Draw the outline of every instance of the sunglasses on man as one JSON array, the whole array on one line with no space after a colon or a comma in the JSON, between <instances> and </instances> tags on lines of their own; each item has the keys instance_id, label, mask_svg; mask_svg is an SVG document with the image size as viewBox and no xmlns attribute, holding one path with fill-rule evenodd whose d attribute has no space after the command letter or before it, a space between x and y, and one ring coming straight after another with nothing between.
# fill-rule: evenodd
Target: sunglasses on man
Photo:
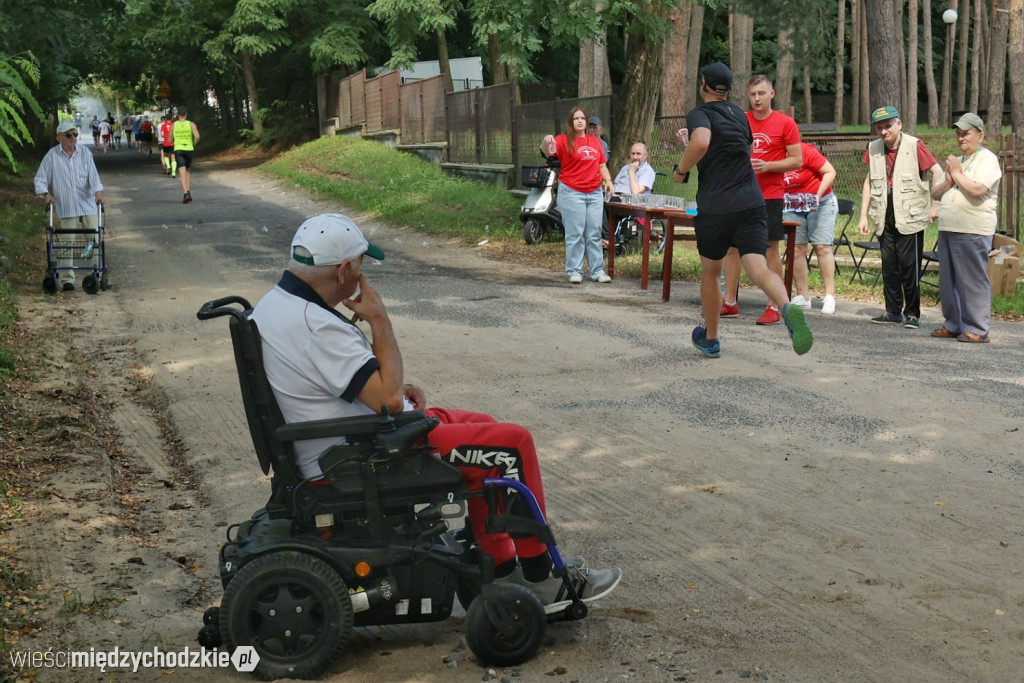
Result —
<instances>
[{"instance_id":1,"label":"sunglasses on man","mask_svg":"<svg viewBox=\"0 0 1024 683\"><path fill-rule=\"evenodd\" d=\"M71 131L64 133L64 137L68 139L76 138L79 136L78 132Z\"/></svg>"}]
</instances>

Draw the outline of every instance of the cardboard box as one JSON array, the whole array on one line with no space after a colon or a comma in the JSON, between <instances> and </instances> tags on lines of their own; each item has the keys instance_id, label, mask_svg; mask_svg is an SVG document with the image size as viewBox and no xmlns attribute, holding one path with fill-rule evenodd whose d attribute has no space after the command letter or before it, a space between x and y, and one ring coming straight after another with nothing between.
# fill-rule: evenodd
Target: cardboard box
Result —
<instances>
[{"instance_id":1,"label":"cardboard box","mask_svg":"<svg viewBox=\"0 0 1024 683\"><path fill-rule=\"evenodd\" d=\"M988 273L990 281L992 295L1003 295L1015 293L1017 278L1020 272L1020 258L1015 256L1006 256L1002 251L994 250L989 255Z\"/></svg>"}]
</instances>

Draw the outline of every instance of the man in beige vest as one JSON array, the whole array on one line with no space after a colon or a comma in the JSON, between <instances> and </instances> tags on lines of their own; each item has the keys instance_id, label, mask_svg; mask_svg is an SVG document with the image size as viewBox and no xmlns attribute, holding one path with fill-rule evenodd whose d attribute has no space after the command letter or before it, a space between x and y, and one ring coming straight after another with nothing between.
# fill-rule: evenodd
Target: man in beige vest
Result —
<instances>
[{"instance_id":1,"label":"man in beige vest","mask_svg":"<svg viewBox=\"0 0 1024 683\"><path fill-rule=\"evenodd\" d=\"M868 224L869 216L879 237L886 313L871 319L876 324L900 324L909 329L919 329L920 309L919 271L922 258L924 229L938 216L938 204L931 199L931 186L943 184L943 171L923 141L902 132L902 124L896 107L884 106L872 111L871 122L879 139L870 143L862 159L870 168L863 184L859 231L866 236L872 232Z\"/></svg>"}]
</instances>

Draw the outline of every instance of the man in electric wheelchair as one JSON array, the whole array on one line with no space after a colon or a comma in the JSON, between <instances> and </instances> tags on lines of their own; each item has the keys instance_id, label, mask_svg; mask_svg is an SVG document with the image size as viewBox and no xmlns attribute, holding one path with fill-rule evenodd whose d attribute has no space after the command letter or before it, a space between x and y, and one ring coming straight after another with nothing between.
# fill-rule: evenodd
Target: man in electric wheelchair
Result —
<instances>
[{"instance_id":1,"label":"man in electric wheelchair","mask_svg":"<svg viewBox=\"0 0 1024 683\"><path fill-rule=\"evenodd\" d=\"M226 592L220 608L208 609L200 642L230 647L253 644L260 657L258 676L317 676L341 653L351 626L437 620L448 617L455 592L467 611L467 643L480 660L499 665L519 664L537 651L545 620L583 618L587 604L609 594L621 580L621 570L585 568L582 558L562 558L547 525L542 480L531 432L481 413L426 407L423 390L404 382L401 352L381 298L362 273L364 255L383 260L384 252L366 240L358 226L343 214L323 214L307 219L293 236L289 266L278 283L248 315L225 304L249 305L238 296L207 303L199 313L201 320L229 314L247 415L259 455L261 434L291 444L285 451L296 463L275 463L272 501L243 525L221 550L221 573ZM462 514L443 511L464 496L468 503L467 527L456 537L448 533L444 519ZM260 341L249 352L259 370L244 369L240 355L245 333ZM269 416L252 417L260 383L268 387ZM361 320L370 325L371 340L355 324ZM286 509L275 527L273 506ZM351 320L335 309L340 303L352 312ZM347 433L340 437L337 424L346 424ZM293 470L290 482L278 469ZM331 611L342 612L339 628ZM329 566L309 569L318 560Z\"/></svg>"}]
</instances>

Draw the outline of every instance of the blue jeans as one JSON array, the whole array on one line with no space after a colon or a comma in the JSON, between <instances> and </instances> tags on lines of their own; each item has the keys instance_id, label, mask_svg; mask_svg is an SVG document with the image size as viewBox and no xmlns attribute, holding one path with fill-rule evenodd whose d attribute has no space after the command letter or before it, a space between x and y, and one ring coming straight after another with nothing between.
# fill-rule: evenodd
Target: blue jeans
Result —
<instances>
[{"instance_id":1,"label":"blue jeans","mask_svg":"<svg viewBox=\"0 0 1024 683\"><path fill-rule=\"evenodd\" d=\"M584 256L586 256L590 278L595 280L604 273L603 252L601 241L601 230L604 217L604 195L600 188L592 192L585 193L574 190L560 182L558 193L558 206L560 210L565 231L566 273L570 276L577 274L582 275Z\"/></svg>"}]
</instances>

